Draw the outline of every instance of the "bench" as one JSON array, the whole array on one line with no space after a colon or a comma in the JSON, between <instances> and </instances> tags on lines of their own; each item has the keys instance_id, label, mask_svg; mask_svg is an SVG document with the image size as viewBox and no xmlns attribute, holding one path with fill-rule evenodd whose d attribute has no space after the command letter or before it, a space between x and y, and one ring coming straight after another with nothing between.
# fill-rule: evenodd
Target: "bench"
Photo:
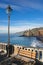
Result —
<instances>
[{"instance_id":1,"label":"bench","mask_svg":"<svg viewBox=\"0 0 43 65\"><path fill-rule=\"evenodd\" d=\"M36 58L36 53L37 52L28 50L20 49L18 53L15 57L16 59L23 60L25 62L34 62Z\"/></svg>"}]
</instances>

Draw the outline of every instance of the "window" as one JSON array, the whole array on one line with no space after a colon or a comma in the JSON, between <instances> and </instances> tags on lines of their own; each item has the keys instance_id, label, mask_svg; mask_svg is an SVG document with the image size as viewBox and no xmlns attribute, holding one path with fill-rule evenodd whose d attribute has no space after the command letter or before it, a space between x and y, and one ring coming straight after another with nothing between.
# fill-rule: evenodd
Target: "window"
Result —
<instances>
[{"instance_id":1,"label":"window","mask_svg":"<svg viewBox=\"0 0 43 65\"><path fill-rule=\"evenodd\" d=\"M20 48L21 50L21 47Z\"/></svg>"},{"instance_id":2,"label":"window","mask_svg":"<svg viewBox=\"0 0 43 65\"><path fill-rule=\"evenodd\" d=\"M32 51L33 53L33 50Z\"/></svg>"},{"instance_id":3,"label":"window","mask_svg":"<svg viewBox=\"0 0 43 65\"><path fill-rule=\"evenodd\" d=\"M42 59L42 51L39 51L39 59Z\"/></svg>"},{"instance_id":4,"label":"window","mask_svg":"<svg viewBox=\"0 0 43 65\"><path fill-rule=\"evenodd\" d=\"M24 49L24 48L25 47L21 48Z\"/></svg>"},{"instance_id":5,"label":"window","mask_svg":"<svg viewBox=\"0 0 43 65\"><path fill-rule=\"evenodd\" d=\"M38 51L34 51L36 52L36 58L38 58Z\"/></svg>"},{"instance_id":6,"label":"window","mask_svg":"<svg viewBox=\"0 0 43 65\"><path fill-rule=\"evenodd\" d=\"M25 50L27 50L26 48Z\"/></svg>"}]
</instances>

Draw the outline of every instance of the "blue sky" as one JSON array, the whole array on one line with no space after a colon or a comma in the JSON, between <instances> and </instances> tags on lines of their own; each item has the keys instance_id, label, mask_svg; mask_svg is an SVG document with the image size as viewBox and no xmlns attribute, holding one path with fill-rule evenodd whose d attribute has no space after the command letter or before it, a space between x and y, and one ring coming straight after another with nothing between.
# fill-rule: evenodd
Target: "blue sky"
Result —
<instances>
[{"instance_id":1,"label":"blue sky","mask_svg":"<svg viewBox=\"0 0 43 65\"><path fill-rule=\"evenodd\" d=\"M38 27L43 27L43 0L0 0L0 33L7 33L8 19L8 17L6 11L7 6L10 5L12 7L13 11L11 13L10 28L10 32L13 33L26 30L30 28L30 29Z\"/></svg>"}]
</instances>

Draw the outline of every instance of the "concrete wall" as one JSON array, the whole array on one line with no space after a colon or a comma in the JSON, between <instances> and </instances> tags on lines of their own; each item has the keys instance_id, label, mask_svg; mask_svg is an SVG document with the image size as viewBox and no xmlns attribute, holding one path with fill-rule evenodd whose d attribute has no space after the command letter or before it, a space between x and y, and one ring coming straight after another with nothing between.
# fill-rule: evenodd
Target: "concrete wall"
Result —
<instances>
[{"instance_id":1,"label":"concrete wall","mask_svg":"<svg viewBox=\"0 0 43 65\"><path fill-rule=\"evenodd\" d=\"M43 62L43 48L38 48L30 47L28 48L16 45L14 45L14 54L17 55L19 51L20 47L22 49L23 47L25 51L25 49L28 50L35 51L36 52L37 50L38 56L36 59L42 62ZM42 53L42 58L40 60L40 50Z\"/></svg>"},{"instance_id":2,"label":"concrete wall","mask_svg":"<svg viewBox=\"0 0 43 65\"><path fill-rule=\"evenodd\" d=\"M22 46L14 45L14 55L17 55L19 51L20 48L22 48Z\"/></svg>"},{"instance_id":3,"label":"concrete wall","mask_svg":"<svg viewBox=\"0 0 43 65\"><path fill-rule=\"evenodd\" d=\"M11 50L15 52L12 52L12 54L17 55L20 49L29 50L33 51L37 51L38 55L38 57L36 59L42 62L43 62L43 48L39 48L29 47L29 48L17 45L13 45L14 49ZM0 49L2 49L6 50L6 48L7 44L5 43L0 43ZM42 58L40 58L40 50L42 53Z\"/></svg>"},{"instance_id":4,"label":"concrete wall","mask_svg":"<svg viewBox=\"0 0 43 65\"><path fill-rule=\"evenodd\" d=\"M2 49L6 50L6 48L7 44L5 43L0 43L0 49Z\"/></svg>"},{"instance_id":5,"label":"concrete wall","mask_svg":"<svg viewBox=\"0 0 43 65\"><path fill-rule=\"evenodd\" d=\"M43 62L43 48L36 48L32 47L34 48L26 48L29 49L32 51L33 49L33 51L37 51L38 55L38 57L36 59L42 62ZM40 50L42 53L42 58L40 58Z\"/></svg>"}]
</instances>

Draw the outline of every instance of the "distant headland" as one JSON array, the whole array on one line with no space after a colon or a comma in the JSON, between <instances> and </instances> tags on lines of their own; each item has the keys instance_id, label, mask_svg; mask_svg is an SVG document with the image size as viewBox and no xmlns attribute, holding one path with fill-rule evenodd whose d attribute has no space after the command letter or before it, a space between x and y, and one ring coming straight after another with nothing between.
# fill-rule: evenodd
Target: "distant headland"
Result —
<instances>
[{"instance_id":1,"label":"distant headland","mask_svg":"<svg viewBox=\"0 0 43 65\"><path fill-rule=\"evenodd\" d=\"M38 37L36 38L42 41L43 41L43 27L39 27L41 28L34 28L30 30L30 29L23 32L22 31L22 35L20 36L29 37L33 37L31 36Z\"/></svg>"}]
</instances>

